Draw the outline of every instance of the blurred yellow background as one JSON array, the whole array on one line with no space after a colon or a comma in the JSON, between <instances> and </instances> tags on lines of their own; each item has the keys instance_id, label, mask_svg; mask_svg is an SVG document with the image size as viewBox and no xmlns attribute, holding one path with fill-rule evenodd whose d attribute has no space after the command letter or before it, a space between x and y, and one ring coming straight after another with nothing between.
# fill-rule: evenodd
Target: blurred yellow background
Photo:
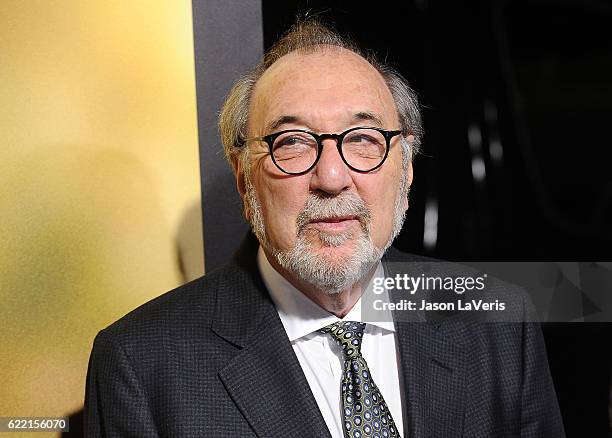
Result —
<instances>
[{"instance_id":1,"label":"blurred yellow background","mask_svg":"<svg viewBox=\"0 0 612 438\"><path fill-rule=\"evenodd\" d=\"M99 330L143 302L203 273L199 173L191 5L190 0L0 1L0 301L0 416L63 416L82 408L87 363L93 337ZM177 250L182 247L182 264Z\"/></svg>"}]
</instances>

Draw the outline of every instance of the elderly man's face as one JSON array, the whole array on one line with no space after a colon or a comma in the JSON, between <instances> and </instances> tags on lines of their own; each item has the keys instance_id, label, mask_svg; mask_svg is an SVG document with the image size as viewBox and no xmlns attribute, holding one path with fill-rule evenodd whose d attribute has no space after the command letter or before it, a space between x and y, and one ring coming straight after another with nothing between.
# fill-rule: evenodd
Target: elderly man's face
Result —
<instances>
[{"instance_id":1,"label":"elderly man's face","mask_svg":"<svg viewBox=\"0 0 612 438\"><path fill-rule=\"evenodd\" d=\"M348 168L341 158L333 140L325 140L322 154L315 168L303 175L286 175L273 164L265 142L249 142L250 152L249 169L245 169L251 189L251 201L259 205L249 207L251 223L255 218L264 228L267 250L277 255L292 252L306 253L304 260L293 261L298 266L318 262L329 269L326 275L333 276L336 269L341 269L369 251L379 252L368 256L377 258L389 242L395 222L407 209L406 197L398 197L402 176L411 178L411 168L403 173L400 137L394 137L388 157L383 166L369 173L359 173ZM345 49L330 48L320 52L306 54L294 52L283 57L269 68L256 84L251 103L248 128L250 137L261 136L288 129L303 129L319 133L339 133L356 126L376 127L388 130L400 129L393 99L382 77L366 60ZM259 217L253 218L253 207Z\"/></svg>"}]
</instances>

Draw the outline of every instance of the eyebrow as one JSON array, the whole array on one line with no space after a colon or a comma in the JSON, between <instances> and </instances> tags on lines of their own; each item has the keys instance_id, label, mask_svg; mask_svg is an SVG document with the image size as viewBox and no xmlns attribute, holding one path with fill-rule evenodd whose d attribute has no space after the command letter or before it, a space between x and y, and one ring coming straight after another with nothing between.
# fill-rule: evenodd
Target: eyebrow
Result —
<instances>
[{"instance_id":1,"label":"eyebrow","mask_svg":"<svg viewBox=\"0 0 612 438\"><path fill-rule=\"evenodd\" d=\"M266 132L272 132L276 130L283 125L288 124L292 124L300 122L302 120L298 117L293 115L283 115L272 121L266 128Z\"/></svg>"},{"instance_id":2,"label":"eyebrow","mask_svg":"<svg viewBox=\"0 0 612 438\"><path fill-rule=\"evenodd\" d=\"M357 122L358 121L367 121L372 122L379 127L382 127L383 125L382 121L380 117L374 113L365 111L364 111L356 113L353 117L353 120Z\"/></svg>"},{"instance_id":3,"label":"eyebrow","mask_svg":"<svg viewBox=\"0 0 612 438\"><path fill-rule=\"evenodd\" d=\"M309 127L308 123L307 123L302 119L298 116L292 115L283 115L273 120L270 124L267 125L265 132L273 132L282 126L286 124L301 124ZM384 126L380 117L374 113L366 111L361 111L356 113L352 117L353 122L359 122L366 121L370 122L379 127Z\"/></svg>"}]
</instances>

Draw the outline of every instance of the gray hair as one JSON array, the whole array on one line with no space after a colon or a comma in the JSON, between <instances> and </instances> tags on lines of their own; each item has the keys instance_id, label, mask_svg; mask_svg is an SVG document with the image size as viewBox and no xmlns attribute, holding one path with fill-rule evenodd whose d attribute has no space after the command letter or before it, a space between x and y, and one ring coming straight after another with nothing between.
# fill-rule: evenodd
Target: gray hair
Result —
<instances>
[{"instance_id":1,"label":"gray hair","mask_svg":"<svg viewBox=\"0 0 612 438\"><path fill-rule=\"evenodd\" d=\"M403 136L414 135L414 141L409 144L403 141L403 155L412 158L419 152L423 131L420 111L417 96L408 83L395 69L379 61L373 53L363 51L351 40L342 36L334 30L315 19L309 18L305 20L297 21L287 33L274 44L255 68L237 81L229 92L220 114L219 121L220 136L228 160L233 167L238 159L246 159L243 151L247 149L242 147L247 136L247 130L250 101L255 84L268 68L280 58L294 51L313 53L330 46L347 49L364 58L381 74L389 89L396 107Z\"/></svg>"}]
</instances>

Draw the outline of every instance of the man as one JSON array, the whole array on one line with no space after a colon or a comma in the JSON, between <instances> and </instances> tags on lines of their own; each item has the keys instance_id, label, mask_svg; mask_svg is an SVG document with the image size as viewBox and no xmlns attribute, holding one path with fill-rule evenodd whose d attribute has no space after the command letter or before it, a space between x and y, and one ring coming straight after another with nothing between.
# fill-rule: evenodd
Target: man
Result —
<instances>
[{"instance_id":1,"label":"man","mask_svg":"<svg viewBox=\"0 0 612 438\"><path fill-rule=\"evenodd\" d=\"M563 432L538 327L528 324L441 323L429 321L405 323L394 321L361 323L361 295L372 289L372 278L383 275L391 260L414 260L391 251L382 259L403 224L412 176L412 160L422 136L418 105L413 92L399 75L370 57L366 58L351 43L313 20L299 23L274 46L255 70L237 83L229 95L220 118L221 136L256 239L248 238L234 260L225 267L151 301L102 331L96 339L90 361L86 403L86 428L91 436L136 436L385 437L473 437L494 436L561 437Z\"/></svg>"}]
</instances>

